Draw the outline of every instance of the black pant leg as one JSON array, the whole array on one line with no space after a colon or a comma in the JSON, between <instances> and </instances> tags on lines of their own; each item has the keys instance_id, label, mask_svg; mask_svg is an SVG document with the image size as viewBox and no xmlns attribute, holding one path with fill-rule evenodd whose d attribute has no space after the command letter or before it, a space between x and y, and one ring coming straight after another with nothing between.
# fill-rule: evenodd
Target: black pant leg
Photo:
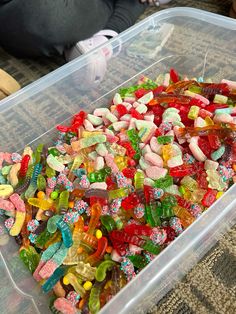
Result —
<instances>
[{"instance_id":1,"label":"black pant leg","mask_svg":"<svg viewBox=\"0 0 236 314\"><path fill-rule=\"evenodd\" d=\"M63 53L64 49L69 47L81 40L88 38L105 27L109 19L113 12L113 4L114 0L0 0L0 45L5 49L11 53L18 56L39 56L41 55L50 56Z\"/></svg>"},{"instance_id":2,"label":"black pant leg","mask_svg":"<svg viewBox=\"0 0 236 314\"><path fill-rule=\"evenodd\" d=\"M148 5L146 4L141 3L137 0L116 0L115 3L114 13L113 13L106 26L107 29L110 29L115 31L119 33L125 30L134 24L141 14L144 12Z\"/></svg>"}]
</instances>

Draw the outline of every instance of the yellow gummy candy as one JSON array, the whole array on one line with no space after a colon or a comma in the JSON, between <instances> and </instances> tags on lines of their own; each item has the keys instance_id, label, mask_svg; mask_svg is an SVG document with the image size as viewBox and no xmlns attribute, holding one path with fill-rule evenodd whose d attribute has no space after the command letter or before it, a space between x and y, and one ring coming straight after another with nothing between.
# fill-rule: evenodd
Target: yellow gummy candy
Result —
<instances>
[{"instance_id":1,"label":"yellow gummy candy","mask_svg":"<svg viewBox=\"0 0 236 314\"><path fill-rule=\"evenodd\" d=\"M108 192L109 198L109 200L116 199L116 198L120 198L128 196L129 192L130 191L126 188L119 188L121 189L111 190Z\"/></svg>"},{"instance_id":2,"label":"yellow gummy candy","mask_svg":"<svg viewBox=\"0 0 236 314\"><path fill-rule=\"evenodd\" d=\"M163 159L165 162L169 160L172 156L173 157L172 145L170 144L166 144L168 145L163 145L162 150Z\"/></svg>"},{"instance_id":3,"label":"yellow gummy candy","mask_svg":"<svg viewBox=\"0 0 236 314\"><path fill-rule=\"evenodd\" d=\"M0 185L0 197L4 198L8 198L12 193L13 195L14 190L12 186L10 185Z\"/></svg>"},{"instance_id":4,"label":"yellow gummy candy","mask_svg":"<svg viewBox=\"0 0 236 314\"><path fill-rule=\"evenodd\" d=\"M212 119L208 116L205 118L205 121L208 127L209 126L214 125L214 123Z\"/></svg>"},{"instance_id":5,"label":"yellow gummy candy","mask_svg":"<svg viewBox=\"0 0 236 314\"><path fill-rule=\"evenodd\" d=\"M196 180L195 181L192 177L188 176L185 176L181 181L181 185L185 188L189 189L190 191L194 191L198 188L198 184Z\"/></svg>"},{"instance_id":6,"label":"yellow gummy candy","mask_svg":"<svg viewBox=\"0 0 236 314\"><path fill-rule=\"evenodd\" d=\"M52 207L53 203L54 202L50 199L46 200L45 199L33 198L29 198L28 201L29 204L36 207L40 208L44 210L48 210Z\"/></svg>"},{"instance_id":7,"label":"yellow gummy candy","mask_svg":"<svg viewBox=\"0 0 236 314\"><path fill-rule=\"evenodd\" d=\"M92 282L88 281L86 281L83 286L86 291L92 290L91 289L93 285Z\"/></svg>"},{"instance_id":8,"label":"yellow gummy candy","mask_svg":"<svg viewBox=\"0 0 236 314\"><path fill-rule=\"evenodd\" d=\"M25 219L26 214L27 213L23 212L16 211L15 222L10 231L10 235L12 236L16 236L19 235L20 232L23 226Z\"/></svg>"},{"instance_id":9,"label":"yellow gummy candy","mask_svg":"<svg viewBox=\"0 0 236 314\"><path fill-rule=\"evenodd\" d=\"M217 199L218 199L225 193L221 191L217 193L216 198Z\"/></svg>"},{"instance_id":10,"label":"yellow gummy candy","mask_svg":"<svg viewBox=\"0 0 236 314\"><path fill-rule=\"evenodd\" d=\"M120 171L121 171L127 167L128 163L128 158L126 157L120 156L116 156L114 159L115 162Z\"/></svg>"},{"instance_id":11,"label":"yellow gummy candy","mask_svg":"<svg viewBox=\"0 0 236 314\"><path fill-rule=\"evenodd\" d=\"M104 132L100 131L94 131L94 132L83 130L82 135L83 138L87 138L95 135L100 135Z\"/></svg>"}]
</instances>

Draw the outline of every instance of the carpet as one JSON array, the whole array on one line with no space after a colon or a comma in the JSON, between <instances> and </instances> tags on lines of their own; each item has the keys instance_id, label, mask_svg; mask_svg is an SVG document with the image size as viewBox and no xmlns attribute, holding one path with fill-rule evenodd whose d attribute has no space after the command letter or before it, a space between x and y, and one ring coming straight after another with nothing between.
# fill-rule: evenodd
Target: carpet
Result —
<instances>
[{"instance_id":1,"label":"carpet","mask_svg":"<svg viewBox=\"0 0 236 314\"><path fill-rule=\"evenodd\" d=\"M220 240L208 253L186 276L183 280L162 299L159 303L149 310L149 313L168 314L201 314L207 313L232 314L236 313L236 225L226 234ZM61 58L57 58L53 60L42 58L36 60L26 59L17 59L11 56L2 50L0 50L0 68L5 70L16 78L22 86L25 86L41 77L62 65L65 61ZM205 10L227 16L231 5L231 0L219 1L221 0L211 0L207 1L201 0L197 1L191 0L176 0L160 8L148 8L144 14L139 18L142 19L162 9L179 6L188 6ZM1 134L3 134L3 121L1 121L0 130L0 142L2 142ZM17 114L27 114L26 111L19 110ZM43 125L44 130L48 128L48 125ZM56 97L54 94L47 97L51 97ZM37 99L41 104L41 99ZM29 128L33 126L29 124ZM66 100L67 95L64 96Z\"/></svg>"}]
</instances>

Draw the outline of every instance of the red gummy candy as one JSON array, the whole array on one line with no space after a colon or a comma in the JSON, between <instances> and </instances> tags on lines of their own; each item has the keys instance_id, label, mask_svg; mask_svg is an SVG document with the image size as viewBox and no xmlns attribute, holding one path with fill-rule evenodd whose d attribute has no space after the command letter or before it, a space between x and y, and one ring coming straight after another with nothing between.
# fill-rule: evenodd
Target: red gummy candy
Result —
<instances>
[{"instance_id":1,"label":"red gummy candy","mask_svg":"<svg viewBox=\"0 0 236 314\"><path fill-rule=\"evenodd\" d=\"M179 196L176 196L177 202L179 206L185 208L189 210L192 207L193 203L187 200L186 200L183 198Z\"/></svg>"},{"instance_id":2,"label":"red gummy candy","mask_svg":"<svg viewBox=\"0 0 236 314\"><path fill-rule=\"evenodd\" d=\"M216 111L214 110L227 108L230 107L226 104L215 104L213 103L211 104L206 107L207 111L214 112Z\"/></svg>"},{"instance_id":3,"label":"red gummy candy","mask_svg":"<svg viewBox=\"0 0 236 314\"><path fill-rule=\"evenodd\" d=\"M157 128L154 135L155 137L162 136L162 132Z\"/></svg>"},{"instance_id":4,"label":"red gummy candy","mask_svg":"<svg viewBox=\"0 0 236 314\"><path fill-rule=\"evenodd\" d=\"M179 76L177 72L177 71L172 68L170 70L170 78L173 83L177 83L179 80Z\"/></svg>"},{"instance_id":5,"label":"red gummy candy","mask_svg":"<svg viewBox=\"0 0 236 314\"><path fill-rule=\"evenodd\" d=\"M212 149L216 150L221 146L221 142L219 137L218 136L213 134L209 134L208 136L208 140L210 145Z\"/></svg>"},{"instance_id":6,"label":"red gummy candy","mask_svg":"<svg viewBox=\"0 0 236 314\"><path fill-rule=\"evenodd\" d=\"M189 105L192 106L197 106L201 108L202 108L206 107L206 103L205 105L201 100L194 98L193 97L190 101Z\"/></svg>"},{"instance_id":7,"label":"red gummy candy","mask_svg":"<svg viewBox=\"0 0 236 314\"><path fill-rule=\"evenodd\" d=\"M186 124L184 125L189 127L192 126L193 126L194 120L192 120L188 118L188 114L185 112L180 112L179 114L181 118L182 123Z\"/></svg>"},{"instance_id":8,"label":"red gummy candy","mask_svg":"<svg viewBox=\"0 0 236 314\"><path fill-rule=\"evenodd\" d=\"M200 188L204 189L208 189L207 173L204 171L201 171L197 172L197 174L196 179Z\"/></svg>"},{"instance_id":9,"label":"red gummy candy","mask_svg":"<svg viewBox=\"0 0 236 314\"><path fill-rule=\"evenodd\" d=\"M127 142L120 142L119 144L125 148L126 148L126 154L129 156L127 157L133 158L135 156L136 152L133 148L130 142L126 141Z\"/></svg>"},{"instance_id":10,"label":"red gummy candy","mask_svg":"<svg viewBox=\"0 0 236 314\"><path fill-rule=\"evenodd\" d=\"M215 202L217 193L219 193L215 190L209 189L208 190L204 196L201 202L204 207L209 207Z\"/></svg>"},{"instance_id":11,"label":"red gummy candy","mask_svg":"<svg viewBox=\"0 0 236 314\"><path fill-rule=\"evenodd\" d=\"M176 235L176 234L174 230L174 229L169 226L165 226L167 227L163 227L163 230L165 230L167 235L167 237L165 241L166 243L171 242L175 239Z\"/></svg>"},{"instance_id":12,"label":"red gummy candy","mask_svg":"<svg viewBox=\"0 0 236 314\"><path fill-rule=\"evenodd\" d=\"M126 233L133 235L144 236L150 236L152 233L152 228L149 226L142 225L130 224L131 225L126 225L124 229Z\"/></svg>"},{"instance_id":13,"label":"red gummy candy","mask_svg":"<svg viewBox=\"0 0 236 314\"><path fill-rule=\"evenodd\" d=\"M165 109L160 105L156 105L152 107L152 110L155 116L162 116L162 114L163 114Z\"/></svg>"},{"instance_id":14,"label":"red gummy candy","mask_svg":"<svg viewBox=\"0 0 236 314\"><path fill-rule=\"evenodd\" d=\"M30 160L30 156L28 154L26 155L22 158L21 165L21 167L19 171L19 175L21 178L25 177L28 169L28 165Z\"/></svg>"},{"instance_id":15,"label":"red gummy candy","mask_svg":"<svg viewBox=\"0 0 236 314\"><path fill-rule=\"evenodd\" d=\"M133 179L136 172L136 169L131 167L132 168L126 168L122 170L122 172L124 175L124 176L128 178Z\"/></svg>"},{"instance_id":16,"label":"red gummy candy","mask_svg":"<svg viewBox=\"0 0 236 314\"><path fill-rule=\"evenodd\" d=\"M179 112L184 112L188 114L189 110L189 106L188 105L184 105L184 106L181 104L173 103L169 103L168 106L169 107L175 108L179 110L181 111Z\"/></svg>"},{"instance_id":17,"label":"red gummy candy","mask_svg":"<svg viewBox=\"0 0 236 314\"><path fill-rule=\"evenodd\" d=\"M80 111L79 113L74 116L71 122L71 126L65 126L59 125L55 128L61 132L68 132L72 131L73 132L77 132L78 128L83 125L85 119L87 115L84 111Z\"/></svg>"},{"instance_id":18,"label":"red gummy candy","mask_svg":"<svg viewBox=\"0 0 236 314\"><path fill-rule=\"evenodd\" d=\"M120 256L124 256L125 255L129 245L127 244L129 243L123 243L113 240L112 241L113 247L117 252Z\"/></svg>"},{"instance_id":19,"label":"red gummy candy","mask_svg":"<svg viewBox=\"0 0 236 314\"><path fill-rule=\"evenodd\" d=\"M165 90L165 87L163 86L159 86L153 90L154 97L161 93Z\"/></svg>"},{"instance_id":20,"label":"red gummy candy","mask_svg":"<svg viewBox=\"0 0 236 314\"><path fill-rule=\"evenodd\" d=\"M80 111L78 114L74 115L72 120L72 124L75 124L73 123L80 121L78 122L83 122L87 115L88 114L83 111Z\"/></svg>"},{"instance_id":21,"label":"red gummy candy","mask_svg":"<svg viewBox=\"0 0 236 314\"><path fill-rule=\"evenodd\" d=\"M130 109L130 115L131 113L132 117L138 120L143 120L144 118L145 117L133 108Z\"/></svg>"},{"instance_id":22,"label":"red gummy candy","mask_svg":"<svg viewBox=\"0 0 236 314\"><path fill-rule=\"evenodd\" d=\"M126 114L128 113L128 112L127 108L123 105L122 104L118 104L116 107L116 109L119 115L119 117L121 117Z\"/></svg>"},{"instance_id":23,"label":"red gummy candy","mask_svg":"<svg viewBox=\"0 0 236 314\"><path fill-rule=\"evenodd\" d=\"M76 130L79 126L83 125L85 119L87 115L84 111L81 111L73 117L72 121L71 125L72 123L72 128L76 128Z\"/></svg>"},{"instance_id":24,"label":"red gummy candy","mask_svg":"<svg viewBox=\"0 0 236 314\"><path fill-rule=\"evenodd\" d=\"M199 147L207 158L210 158L212 151L210 144L208 141L201 137L198 140L198 145Z\"/></svg>"},{"instance_id":25,"label":"red gummy candy","mask_svg":"<svg viewBox=\"0 0 236 314\"><path fill-rule=\"evenodd\" d=\"M107 188L108 190L112 190L116 188L116 184L115 183L110 176L107 176L106 179Z\"/></svg>"},{"instance_id":26,"label":"red gummy candy","mask_svg":"<svg viewBox=\"0 0 236 314\"><path fill-rule=\"evenodd\" d=\"M144 186L144 192L145 198L147 203L149 203L154 200L154 197L153 188L149 186L145 185Z\"/></svg>"},{"instance_id":27,"label":"red gummy candy","mask_svg":"<svg viewBox=\"0 0 236 314\"><path fill-rule=\"evenodd\" d=\"M135 96L138 98L140 98L149 92L151 90L143 89L145 88L141 88L136 91L135 92Z\"/></svg>"},{"instance_id":28,"label":"red gummy candy","mask_svg":"<svg viewBox=\"0 0 236 314\"><path fill-rule=\"evenodd\" d=\"M57 125L56 128L58 131L65 133L65 132L69 132L70 131L70 127L65 126L61 125Z\"/></svg>"},{"instance_id":29,"label":"red gummy candy","mask_svg":"<svg viewBox=\"0 0 236 314\"><path fill-rule=\"evenodd\" d=\"M125 230L113 230L110 234L111 238L112 236L112 242L113 240L124 243L128 243L142 247L145 243L146 241L139 237L135 235L131 235L125 232L123 231Z\"/></svg>"},{"instance_id":30,"label":"red gummy candy","mask_svg":"<svg viewBox=\"0 0 236 314\"><path fill-rule=\"evenodd\" d=\"M156 126L159 126L160 125L162 121L162 117L160 116L155 116L154 120L154 124L155 122Z\"/></svg>"},{"instance_id":31,"label":"red gummy candy","mask_svg":"<svg viewBox=\"0 0 236 314\"><path fill-rule=\"evenodd\" d=\"M188 175L192 175L197 172L196 171L196 170L193 165L181 165L183 166L179 166L171 168L169 174L171 175L169 176L176 177L183 177Z\"/></svg>"},{"instance_id":32,"label":"red gummy candy","mask_svg":"<svg viewBox=\"0 0 236 314\"><path fill-rule=\"evenodd\" d=\"M128 158L128 166L133 167L136 165L136 161L135 160L130 158L129 160Z\"/></svg>"},{"instance_id":33,"label":"red gummy candy","mask_svg":"<svg viewBox=\"0 0 236 314\"><path fill-rule=\"evenodd\" d=\"M128 210L132 209L139 204L139 200L136 194L134 193L131 194L127 197L123 199L121 205L124 208L122 209Z\"/></svg>"}]
</instances>

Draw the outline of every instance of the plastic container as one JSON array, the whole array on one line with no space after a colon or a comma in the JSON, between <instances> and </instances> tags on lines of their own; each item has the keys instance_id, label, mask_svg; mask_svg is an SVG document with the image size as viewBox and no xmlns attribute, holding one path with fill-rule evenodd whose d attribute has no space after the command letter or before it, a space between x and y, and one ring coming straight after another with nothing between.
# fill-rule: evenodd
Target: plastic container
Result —
<instances>
[{"instance_id":1,"label":"plastic container","mask_svg":"<svg viewBox=\"0 0 236 314\"><path fill-rule=\"evenodd\" d=\"M175 8L157 13L129 29L110 42L114 50L121 50L119 54L108 61L108 66L103 81L98 84L94 83L91 70L93 66L91 58L99 58L102 46L98 49L73 61L18 92L0 103L0 151L15 151L20 150L27 144L34 146L41 142L46 144L53 135L55 125L64 121L83 108L90 111L97 107L108 103L112 96L120 87L135 83L142 73L154 79L158 74L168 71L170 67L175 67L182 75L210 77L217 81L225 78L236 80L236 45L235 38L236 22L231 19L202 11L189 8ZM235 185L166 249L128 285L101 310L101 313L139 313L144 312L168 292L186 273L214 244L222 233L226 232L236 221L235 200L236 187ZM48 297L41 293L40 286L36 284L17 256L17 246L14 240L9 238L7 234L0 237L0 271L1 275L0 286L0 308L2 313L49 313L48 307ZM143 54L143 46L146 53L146 58Z\"/></svg>"}]
</instances>

